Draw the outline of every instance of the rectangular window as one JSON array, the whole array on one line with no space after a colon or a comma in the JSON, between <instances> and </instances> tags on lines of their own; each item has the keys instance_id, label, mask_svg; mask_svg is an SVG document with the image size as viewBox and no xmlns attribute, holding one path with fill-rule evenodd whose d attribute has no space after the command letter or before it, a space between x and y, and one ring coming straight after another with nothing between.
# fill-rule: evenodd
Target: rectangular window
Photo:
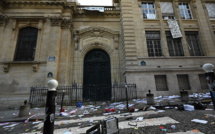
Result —
<instances>
[{"instance_id":1,"label":"rectangular window","mask_svg":"<svg viewBox=\"0 0 215 134\"><path fill-rule=\"evenodd\" d=\"M215 19L215 3L206 3L206 6L208 13L210 19Z\"/></svg>"},{"instance_id":2,"label":"rectangular window","mask_svg":"<svg viewBox=\"0 0 215 134\"><path fill-rule=\"evenodd\" d=\"M190 7L188 3L179 3L179 7L181 19L192 19L192 15Z\"/></svg>"},{"instance_id":3,"label":"rectangular window","mask_svg":"<svg viewBox=\"0 0 215 134\"><path fill-rule=\"evenodd\" d=\"M181 38L173 38L170 32L166 32L167 44L168 44L169 54L171 56L184 56L183 48L181 42Z\"/></svg>"},{"instance_id":4,"label":"rectangular window","mask_svg":"<svg viewBox=\"0 0 215 134\"><path fill-rule=\"evenodd\" d=\"M177 75L178 82L179 90L191 90L188 76L187 74L182 74L184 75Z\"/></svg>"},{"instance_id":5,"label":"rectangular window","mask_svg":"<svg viewBox=\"0 0 215 134\"><path fill-rule=\"evenodd\" d=\"M190 52L190 56L203 56L202 49L201 51L201 46L199 41L198 32L185 32L186 36L187 44L188 42Z\"/></svg>"},{"instance_id":6,"label":"rectangular window","mask_svg":"<svg viewBox=\"0 0 215 134\"><path fill-rule=\"evenodd\" d=\"M174 14L174 12L172 2L160 2L160 5L163 19L175 19Z\"/></svg>"},{"instance_id":7,"label":"rectangular window","mask_svg":"<svg viewBox=\"0 0 215 134\"><path fill-rule=\"evenodd\" d=\"M143 17L146 19L156 19L156 15L154 3L146 2L142 2Z\"/></svg>"},{"instance_id":8,"label":"rectangular window","mask_svg":"<svg viewBox=\"0 0 215 134\"><path fill-rule=\"evenodd\" d=\"M156 89L158 91L168 91L168 89L166 75L155 75L155 79Z\"/></svg>"},{"instance_id":9,"label":"rectangular window","mask_svg":"<svg viewBox=\"0 0 215 134\"><path fill-rule=\"evenodd\" d=\"M204 90L209 89L207 81L205 77L205 74L201 74L197 75L199 76L200 83L201 85L201 89Z\"/></svg>"},{"instance_id":10,"label":"rectangular window","mask_svg":"<svg viewBox=\"0 0 215 134\"><path fill-rule=\"evenodd\" d=\"M148 51L148 55L149 57L162 56L162 53L160 39L160 32L146 32L147 45Z\"/></svg>"}]
</instances>

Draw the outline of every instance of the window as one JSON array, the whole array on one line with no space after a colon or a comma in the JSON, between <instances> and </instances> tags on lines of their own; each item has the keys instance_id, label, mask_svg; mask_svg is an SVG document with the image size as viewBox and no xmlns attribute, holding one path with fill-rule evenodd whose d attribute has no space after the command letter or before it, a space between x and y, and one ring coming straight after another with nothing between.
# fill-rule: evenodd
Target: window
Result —
<instances>
[{"instance_id":1,"label":"window","mask_svg":"<svg viewBox=\"0 0 215 134\"><path fill-rule=\"evenodd\" d=\"M152 3L142 2L142 5L143 15L145 19L156 19L156 15L155 10L154 3Z\"/></svg>"},{"instance_id":2,"label":"window","mask_svg":"<svg viewBox=\"0 0 215 134\"><path fill-rule=\"evenodd\" d=\"M191 56L203 56L203 55L199 41L198 36L198 32L185 32L188 45L189 45L190 55Z\"/></svg>"},{"instance_id":3,"label":"window","mask_svg":"<svg viewBox=\"0 0 215 134\"><path fill-rule=\"evenodd\" d=\"M215 3L206 3L206 6L208 13L210 19L215 19Z\"/></svg>"},{"instance_id":4,"label":"window","mask_svg":"<svg viewBox=\"0 0 215 134\"><path fill-rule=\"evenodd\" d=\"M172 2L160 2L160 3L162 14L163 19L175 19L174 14L174 12Z\"/></svg>"},{"instance_id":5,"label":"window","mask_svg":"<svg viewBox=\"0 0 215 134\"><path fill-rule=\"evenodd\" d=\"M184 90L182 89L186 90L190 90L191 89L190 86L189 79L187 74L183 75L177 75L178 82L179 88L179 90Z\"/></svg>"},{"instance_id":6,"label":"window","mask_svg":"<svg viewBox=\"0 0 215 134\"><path fill-rule=\"evenodd\" d=\"M34 60L36 45L38 33L38 29L31 27L25 27L27 28L23 28L19 30L18 40L17 43L15 55L14 60L17 61L32 61Z\"/></svg>"},{"instance_id":7,"label":"window","mask_svg":"<svg viewBox=\"0 0 215 134\"><path fill-rule=\"evenodd\" d=\"M192 19L192 16L190 7L188 3L179 3L179 7L181 19Z\"/></svg>"},{"instance_id":8,"label":"window","mask_svg":"<svg viewBox=\"0 0 215 134\"><path fill-rule=\"evenodd\" d=\"M166 32L167 44L168 44L169 54L171 56L184 56L183 49L181 42L181 39L179 38L172 38L172 36L170 32Z\"/></svg>"},{"instance_id":9,"label":"window","mask_svg":"<svg viewBox=\"0 0 215 134\"><path fill-rule=\"evenodd\" d=\"M166 75L155 75L155 76L156 90L159 91L168 91L167 80L166 79Z\"/></svg>"},{"instance_id":10,"label":"window","mask_svg":"<svg viewBox=\"0 0 215 134\"><path fill-rule=\"evenodd\" d=\"M204 90L209 89L207 81L205 77L205 74L201 74L197 75L199 76L200 83L201 85L201 89Z\"/></svg>"},{"instance_id":11,"label":"window","mask_svg":"<svg viewBox=\"0 0 215 134\"><path fill-rule=\"evenodd\" d=\"M149 57L160 56L162 56L162 53L160 39L160 33L158 32L146 32L146 36L147 42L148 53Z\"/></svg>"}]
</instances>

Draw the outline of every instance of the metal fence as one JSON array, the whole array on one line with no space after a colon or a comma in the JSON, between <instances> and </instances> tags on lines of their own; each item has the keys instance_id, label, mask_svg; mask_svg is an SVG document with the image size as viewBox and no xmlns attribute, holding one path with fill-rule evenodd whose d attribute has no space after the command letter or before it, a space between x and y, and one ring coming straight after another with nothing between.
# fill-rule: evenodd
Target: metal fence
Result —
<instances>
[{"instance_id":1,"label":"metal fence","mask_svg":"<svg viewBox=\"0 0 215 134\"><path fill-rule=\"evenodd\" d=\"M74 84L66 86L58 86L57 89L57 95L56 102L59 106L60 105L62 100L63 90L65 93L64 98L63 105L76 105L78 101L79 102L86 102L85 98L84 100L83 97L83 86L75 83ZM34 87L31 87L29 102L32 107L39 106L45 106L48 88L43 86L38 86ZM125 101L126 99L126 92L125 83L121 84L122 83L114 83L111 88L112 88L111 96L111 100L114 101ZM136 84L127 84L127 88L128 98L129 100L138 98L137 97Z\"/></svg>"}]
</instances>

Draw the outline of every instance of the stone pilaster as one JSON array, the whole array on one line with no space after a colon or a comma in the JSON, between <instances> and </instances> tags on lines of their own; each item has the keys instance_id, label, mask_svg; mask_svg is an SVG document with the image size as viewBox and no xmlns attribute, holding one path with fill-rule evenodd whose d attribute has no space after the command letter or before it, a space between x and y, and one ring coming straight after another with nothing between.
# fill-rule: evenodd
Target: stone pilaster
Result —
<instances>
[{"instance_id":1,"label":"stone pilaster","mask_svg":"<svg viewBox=\"0 0 215 134\"><path fill-rule=\"evenodd\" d=\"M125 1L121 1L121 18L122 36L123 36L122 40L123 50L123 59L124 69L128 67L129 66L137 65L137 59L136 42L135 35L134 20L135 18L133 16L133 0L123 0Z\"/></svg>"},{"instance_id":2,"label":"stone pilaster","mask_svg":"<svg viewBox=\"0 0 215 134\"><path fill-rule=\"evenodd\" d=\"M199 30L199 35L201 43L201 46L206 57L207 56L214 56L215 45L214 45L215 43L213 30L211 25L209 17L207 15L207 10L205 4L205 3L200 0L193 0L193 8L196 14L196 19L197 19L200 31Z\"/></svg>"},{"instance_id":3,"label":"stone pilaster","mask_svg":"<svg viewBox=\"0 0 215 134\"><path fill-rule=\"evenodd\" d=\"M190 56L189 51L189 46L186 40L185 32L182 19L181 19L179 7L179 1L178 0L174 0L173 3L173 7L175 10L175 16L179 26L182 34L182 41L181 39L184 53L184 56Z\"/></svg>"}]
</instances>

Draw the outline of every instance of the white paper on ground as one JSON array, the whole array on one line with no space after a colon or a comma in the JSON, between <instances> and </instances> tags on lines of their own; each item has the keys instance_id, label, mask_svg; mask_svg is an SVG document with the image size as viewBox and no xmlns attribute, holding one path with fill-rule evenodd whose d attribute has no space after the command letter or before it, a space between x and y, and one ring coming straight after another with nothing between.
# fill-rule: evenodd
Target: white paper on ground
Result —
<instances>
[{"instance_id":1,"label":"white paper on ground","mask_svg":"<svg viewBox=\"0 0 215 134\"><path fill-rule=\"evenodd\" d=\"M159 110L156 112L166 112L163 110Z\"/></svg>"},{"instance_id":2,"label":"white paper on ground","mask_svg":"<svg viewBox=\"0 0 215 134\"><path fill-rule=\"evenodd\" d=\"M137 120L135 121L143 121L143 117L139 117L135 119Z\"/></svg>"},{"instance_id":3,"label":"white paper on ground","mask_svg":"<svg viewBox=\"0 0 215 134\"><path fill-rule=\"evenodd\" d=\"M189 111L194 111L195 110L193 105L188 105L184 104L184 110Z\"/></svg>"},{"instance_id":4,"label":"white paper on ground","mask_svg":"<svg viewBox=\"0 0 215 134\"><path fill-rule=\"evenodd\" d=\"M194 119L190 121L200 123L204 124L207 124L208 121L204 120Z\"/></svg>"}]
</instances>

